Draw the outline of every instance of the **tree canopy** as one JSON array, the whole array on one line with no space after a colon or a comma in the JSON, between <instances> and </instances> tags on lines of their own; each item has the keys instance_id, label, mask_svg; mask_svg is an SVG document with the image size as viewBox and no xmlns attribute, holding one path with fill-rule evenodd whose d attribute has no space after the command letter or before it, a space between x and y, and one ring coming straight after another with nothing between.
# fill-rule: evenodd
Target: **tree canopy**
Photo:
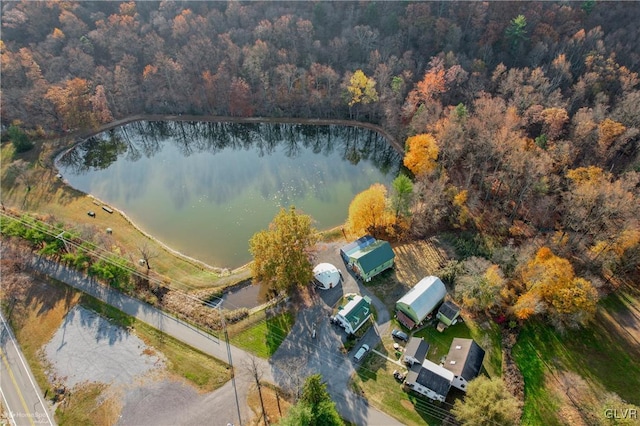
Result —
<instances>
[{"instance_id":1,"label":"tree canopy","mask_svg":"<svg viewBox=\"0 0 640 426\"><path fill-rule=\"evenodd\" d=\"M520 404L518 400L506 390L501 378L494 378L490 379L483 376L479 376L468 384L466 395L463 400L457 400L451 411L461 425L468 426L486 426L497 425L506 426L518 424L520 413Z\"/></svg>"},{"instance_id":2,"label":"tree canopy","mask_svg":"<svg viewBox=\"0 0 640 426\"><path fill-rule=\"evenodd\" d=\"M275 292L287 291L295 287L308 284L313 278L312 267L308 251L315 243L317 239L317 231L312 225L312 219L309 215L299 214L293 206L289 210L281 209L270 224L268 229L260 231L253 235L249 243L249 250L254 259L251 265L251 269L255 280L262 282Z\"/></svg>"}]
</instances>

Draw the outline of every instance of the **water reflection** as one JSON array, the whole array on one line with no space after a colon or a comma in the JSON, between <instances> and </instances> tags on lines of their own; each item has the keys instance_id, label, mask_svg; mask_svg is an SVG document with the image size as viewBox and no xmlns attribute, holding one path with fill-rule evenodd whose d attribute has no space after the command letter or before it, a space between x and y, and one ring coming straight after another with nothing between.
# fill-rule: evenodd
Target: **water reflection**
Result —
<instances>
[{"instance_id":1,"label":"water reflection","mask_svg":"<svg viewBox=\"0 0 640 426\"><path fill-rule=\"evenodd\" d=\"M253 233L266 227L280 206L287 207L292 204L314 217L320 229L338 225L346 219L348 206L353 196L375 182L389 183L397 173L401 158L378 133L365 129L348 126L253 123L159 121L138 121L91 137L58 159L56 164L72 186L106 201L123 210L145 230L179 251L218 266L235 267L250 260L247 241Z\"/></svg>"}]
</instances>

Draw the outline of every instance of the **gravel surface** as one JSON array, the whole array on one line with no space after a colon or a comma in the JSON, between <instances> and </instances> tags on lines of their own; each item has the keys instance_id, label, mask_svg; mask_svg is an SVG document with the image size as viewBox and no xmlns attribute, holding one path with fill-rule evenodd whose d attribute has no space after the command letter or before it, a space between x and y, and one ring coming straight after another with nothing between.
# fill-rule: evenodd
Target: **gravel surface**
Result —
<instances>
[{"instance_id":1,"label":"gravel surface","mask_svg":"<svg viewBox=\"0 0 640 426\"><path fill-rule=\"evenodd\" d=\"M80 306L76 306L70 310L61 326L44 349L46 357L52 366L52 373L58 380L62 380L68 388L84 382L99 382L109 384L133 384L135 380L155 370L163 368L164 362L160 355L146 346L143 341L123 328L114 325L96 313Z\"/></svg>"}]
</instances>

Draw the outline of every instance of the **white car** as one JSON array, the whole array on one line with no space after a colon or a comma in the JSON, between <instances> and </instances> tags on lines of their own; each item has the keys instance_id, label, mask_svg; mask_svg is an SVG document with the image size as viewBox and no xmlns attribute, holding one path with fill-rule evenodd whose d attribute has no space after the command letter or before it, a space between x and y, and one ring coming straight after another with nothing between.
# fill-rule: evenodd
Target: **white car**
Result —
<instances>
[{"instance_id":1,"label":"white car","mask_svg":"<svg viewBox=\"0 0 640 426\"><path fill-rule=\"evenodd\" d=\"M354 360L357 362L361 361L361 360L364 356L370 349L370 348L367 344L363 344L359 349L354 356Z\"/></svg>"}]
</instances>

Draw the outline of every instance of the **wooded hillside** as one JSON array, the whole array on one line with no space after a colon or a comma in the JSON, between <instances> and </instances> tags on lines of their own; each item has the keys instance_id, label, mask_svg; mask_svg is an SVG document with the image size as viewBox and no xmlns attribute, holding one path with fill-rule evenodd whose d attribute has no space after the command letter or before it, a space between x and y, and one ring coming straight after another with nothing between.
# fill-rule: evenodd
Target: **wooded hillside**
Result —
<instances>
[{"instance_id":1,"label":"wooded hillside","mask_svg":"<svg viewBox=\"0 0 640 426\"><path fill-rule=\"evenodd\" d=\"M633 2L587 2L185 2L5 2L2 6L2 125L18 127L33 136L94 128L112 120L138 114L167 114L354 119L378 124L400 141L412 140L407 156L414 181L410 226L412 236L421 237L445 230L470 230L475 238L455 240L463 258L478 255L489 259L501 269L462 269L469 276L491 270L509 282L501 297L519 319L546 312L565 324L583 323L582 312L592 310L595 289L610 285L619 277L637 277L640 254L639 202L640 46L637 42L640 4ZM539 270L566 262L576 269L562 279L545 277ZM574 306L561 303L573 294L585 299Z\"/></svg>"}]
</instances>

